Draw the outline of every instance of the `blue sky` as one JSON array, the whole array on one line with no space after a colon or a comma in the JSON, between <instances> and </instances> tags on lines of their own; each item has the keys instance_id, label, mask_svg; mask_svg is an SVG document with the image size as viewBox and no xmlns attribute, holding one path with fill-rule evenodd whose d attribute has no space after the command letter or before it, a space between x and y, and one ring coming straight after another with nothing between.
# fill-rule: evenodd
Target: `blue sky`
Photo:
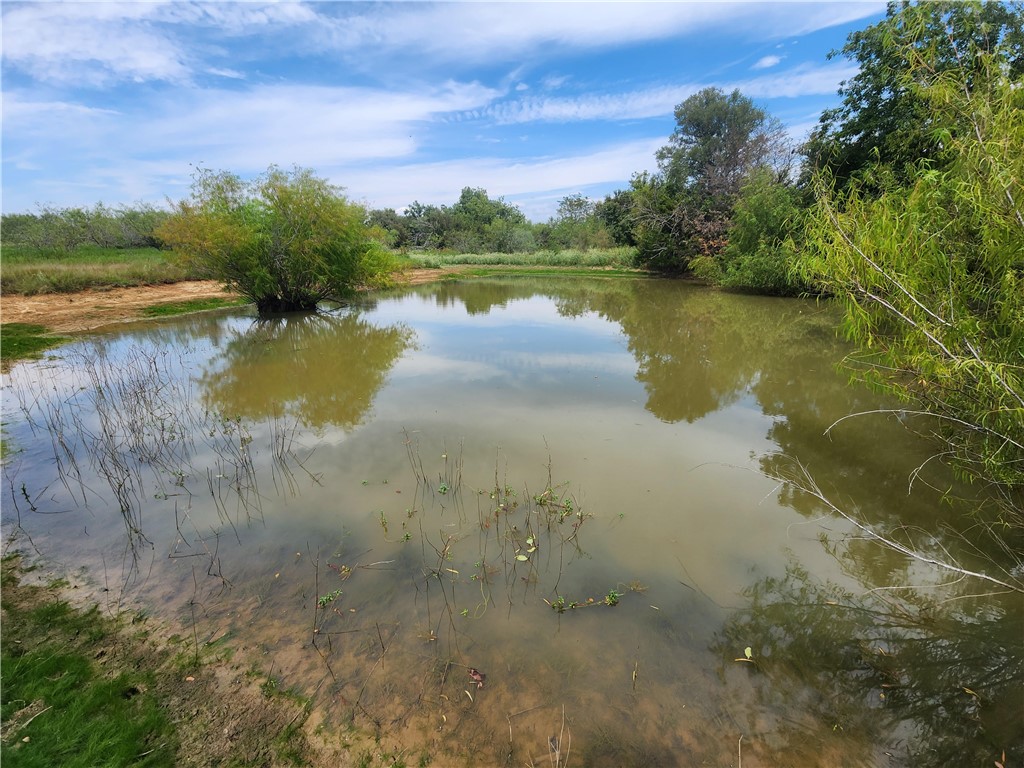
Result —
<instances>
[{"instance_id":1,"label":"blue sky","mask_svg":"<svg viewBox=\"0 0 1024 768\"><path fill-rule=\"evenodd\" d=\"M737 88L780 119L798 140L814 125L822 109L837 104L837 86L857 71L851 61L826 58L850 33L883 18L884 2L546 2L542 3L172 2L3 2L2 210L12 212L35 210L36 205L157 204L187 196L194 165L254 177L270 165L310 167L368 206L402 209L410 203L453 204L464 186L480 187L517 205L534 221L547 220L562 197L579 192L595 199L626 186L633 172L655 169L654 153L674 130L674 107L701 87Z\"/></svg>"}]
</instances>

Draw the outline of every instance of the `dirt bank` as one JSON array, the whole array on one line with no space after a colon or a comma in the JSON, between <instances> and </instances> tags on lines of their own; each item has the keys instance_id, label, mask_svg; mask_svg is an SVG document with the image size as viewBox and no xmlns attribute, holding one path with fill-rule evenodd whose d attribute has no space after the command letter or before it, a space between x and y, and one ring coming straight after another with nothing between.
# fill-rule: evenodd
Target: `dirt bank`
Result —
<instances>
[{"instance_id":1,"label":"dirt bank","mask_svg":"<svg viewBox=\"0 0 1024 768\"><path fill-rule=\"evenodd\" d=\"M94 330L108 325L142 319L144 309L154 305L206 298L230 298L235 295L225 291L217 281L187 281L170 284L82 291L73 293L45 294L32 296L6 295L0 298L0 323L16 322L43 325L53 333L64 334ZM450 269L415 269L404 274L399 281L409 284L420 284L434 281L458 270Z\"/></svg>"}]
</instances>

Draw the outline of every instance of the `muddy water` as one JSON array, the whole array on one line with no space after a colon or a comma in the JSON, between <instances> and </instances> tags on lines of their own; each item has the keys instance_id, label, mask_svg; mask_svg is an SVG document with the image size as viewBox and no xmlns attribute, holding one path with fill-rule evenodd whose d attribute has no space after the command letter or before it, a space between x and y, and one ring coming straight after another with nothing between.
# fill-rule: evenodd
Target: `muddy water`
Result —
<instances>
[{"instance_id":1,"label":"muddy water","mask_svg":"<svg viewBox=\"0 0 1024 768\"><path fill-rule=\"evenodd\" d=\"M819 498L777 478L797 479L866 526L978 569L997 568L955 532L976 491L961 506L941 504L938 491L954 482L901 417L869 414L828 427L848 414L893 406L849 384L835 366L850 350L835 337L832 311L813 302L729 296L669 281L507 279L418 287L321 314L261 322L236 311L145 325L64 348L59 359L18 367L4 382L5 440L19 450L4 466L4 531L72 572L84 568L109 597L181 619L184 636L249 653L275 685L311 696L329 733L355 726L377 730L383 742L430 752L436 764L679 765L946 765L1020 750L1021 600L971 579L955 579L876 544Z\"/></svg>"}]
</instances>

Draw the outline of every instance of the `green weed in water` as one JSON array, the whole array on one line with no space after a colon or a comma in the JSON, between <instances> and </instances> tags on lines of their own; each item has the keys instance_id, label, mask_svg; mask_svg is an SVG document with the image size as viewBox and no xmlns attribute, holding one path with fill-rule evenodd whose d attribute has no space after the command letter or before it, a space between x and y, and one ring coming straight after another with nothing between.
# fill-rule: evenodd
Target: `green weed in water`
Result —
<instances>
[{"instance_id":1,"label":"green weed in water","mask_svg":"<svg viewBox=\"0 0 1024 768\"><path fill-rule=\"evenodd\" d=\"M160 317L173 316L195 312L228 307L244 305L246 301L240 298L229 298L211 297L163 303L144 308L141 312L148 317Z\"/></svg>"},{"instance_id":2,"label":"green weed in water","mask_svg":"<svg viewBox=\"0 0 1024 768\"><path fill-rule=\"evenodd\" d=\"M0 358L5 366L19 360L37 358L42 351L64 343L68 338L50 335L46 327L41 325L21 323L4 323L0 328Z\"/></svg>"},{"instance_id":3,"label":"green weed in water","mask_svg":"<svg viewBox=\"0 0 1024 768\"><path fill-rule=\"evenodd\" d=\"M319 597L318 602L318 608L324 608L337 599L341 597L343 592L340 588Z\"/></svg>"}]
</instances>

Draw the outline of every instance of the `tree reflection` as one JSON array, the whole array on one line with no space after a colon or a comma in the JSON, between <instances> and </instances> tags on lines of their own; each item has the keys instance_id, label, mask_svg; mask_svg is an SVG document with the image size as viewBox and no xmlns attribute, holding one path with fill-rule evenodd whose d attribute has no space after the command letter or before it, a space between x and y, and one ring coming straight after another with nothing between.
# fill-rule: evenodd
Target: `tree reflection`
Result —
<instances>
[{"instance_id":1,"label":"tree reflection","mask_svg":"<svg viewBox=\"0 0 1024 768\"><path fill-rule=\"evenodd\" d=\"M817 582L803 569L792 565L782 578L766 577L744 590L750 605L732 616L710 646L726 665L745 667L756 702L743 707L750 727L769 748L773 765L802 765L815 763L842 741L843 764L872 764L872 747L914 766L989 765L1006 750L1007 764L1020 764L1024 756L1020 733L1021 697L1024 669L1021 639L1024 635L1019 599L1003 607L989 596L984 601L964 598L954 603L921 595L918 591L852 593L834 584ZM749 645L752 662L733 662Z\"/></svg>"},{"instance_id":2,"label":"tree reflection","mask_svg":"<svg viewBox=\"0 0 1024 768\"><path fill-rule=\"evenodd\" d=\"M524 277L515 279L478 280L469 285L454 283L422 287L418 290L444 307L461 303L469 314L485 313L519 299L545 296L555 300L560 315L577 318L591 312L619 326L637 366L636 378L647 390L646 409L664 422L694 422L739 399L748 391L754 392L769 414L798 418L783 411L793 398L788 393L792 388L812 398L797 397L793 407L813 406L816 412L827 407L828 395L845 404L849 402L848 386L831 367L841 359L842 347L833 334L834 318L809 301L729 295L676 281L601 279L556 280ZM837 408L830 420L845 414Z\"/></svg>"},{"instance_id":3,"label":"tree reflection","mask_svg":"<svg viewBox=\"0 0 1024 768\"><path fill-rule=\"evenodd\" d=\"M638 366L636 377L648 391L647 409L665 422L693 422L733 402L764 380L787 379L806 371L805 359L808 355L807 334L814 331L821 320L810 302L735 296L675 282L628 282L629 294L602 292L594 294L591 306L604 317L621 325Z\"/></svg>"},{"instance_id":4,"label":"tree reflection","mask_svg":"<svg viewBox=\"0 0 1024 768\"><path fill-rule=\"evenodd\" d=\"M250 328L227 343L223 355L213 361L200 378L206 407L229 416L258 419L268 416L290 415L308 427L319 429L329 426L349 428L361 423L392 366L413 343L413 332L404 326L380 327L365 320L356 311L342 314L317 313L295 314L255 321Z\"/></svg>"}]
</instances>

